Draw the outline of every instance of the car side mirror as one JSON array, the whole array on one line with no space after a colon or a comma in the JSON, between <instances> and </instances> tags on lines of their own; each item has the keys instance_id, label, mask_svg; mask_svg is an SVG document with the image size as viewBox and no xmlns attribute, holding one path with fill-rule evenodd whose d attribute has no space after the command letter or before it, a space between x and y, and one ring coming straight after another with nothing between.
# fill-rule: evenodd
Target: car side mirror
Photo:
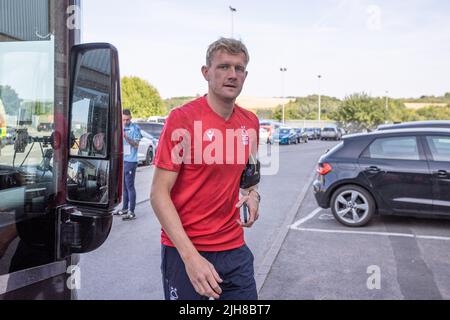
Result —
<instances>
[{"instance_id":1,"label":"car side mirror","mask_svg":"<svg viewBox=\"0 0 450 320\"><path fill-rule=\"evenodd\" d=\"M69 144L70 148L68 165L67 190L68 201L73 204L85 204L97 206L110 210L120 204L122 184L120 177L122 176L122 131L120 85L120 79L117 49L109 44L97 43L74 46L71 51L71 75Z\"/></svg>"}]
</instances>

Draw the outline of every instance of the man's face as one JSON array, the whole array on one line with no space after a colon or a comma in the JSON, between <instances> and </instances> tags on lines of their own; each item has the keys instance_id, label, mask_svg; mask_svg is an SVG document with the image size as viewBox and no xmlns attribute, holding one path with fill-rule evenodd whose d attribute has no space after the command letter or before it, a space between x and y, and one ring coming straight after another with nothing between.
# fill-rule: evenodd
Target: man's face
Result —
<instances>
[{"instance_id":1,"label":"man's face","mask_svg":"<svg viewBox=\"0 0 450 320\"><path fill-rule=\"evenodd\" d=\"M202 72L206 80L208 81L210 94L213 94L219 98L226 100L235 100L241 93L247 75L245 54L241 53L236 55L231 54L226 51L222 50L214 53L211 66L205 66L202 68Z\"/></svg>"},{"instance_id":2,"label":"man's face","mask_svg":"<svg viewBox=\"0 0 450 320\"><path fill-rule=\"evenodd\" d=\"M122 114L123 127L127 127L130 126L132 117L131 116L123 115Z\"/></svg>"}]
</instances>

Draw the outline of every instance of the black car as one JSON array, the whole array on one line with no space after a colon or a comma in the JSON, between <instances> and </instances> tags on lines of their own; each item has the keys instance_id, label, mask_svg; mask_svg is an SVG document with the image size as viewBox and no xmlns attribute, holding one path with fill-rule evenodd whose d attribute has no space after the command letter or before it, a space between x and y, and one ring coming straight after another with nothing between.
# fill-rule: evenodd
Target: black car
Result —
<instances>
[{"instance_id":1,"label":"black car","mask_svg":"<svg viewBox=\"0 0 450 320\"><path fill-rule=\"evenodd\" d=\"M314 128L315 133L316 135L316 139L320 140L321 138L322 133L322 129L320 128Z\"/></svg>"},{"instance_id":2,"label":"black car","mask_svg":"<svg viewBox=\"0 0 450 320\"><path fill-rule=\"evenodd\" d=\"M377 128L378 131L382 131L398 129L419 128L450 128L450 121L447 121L444 120L440 121L423 121L407 122L395 124L386 125L382 125Z\"/></svg>"},{"instance_id":3,"label":"black car","mask_svg":"<svg viewBox=\"0 0 450 320\"><path fill-rule=\"evenodd\" d=\"M364 226L369 222L375 213L415 216L450 216L450 129L430 128L403 129L384 131L348 136L337 146L320 158L318 166L319 177L314 184L314 193L319 206L323 208L331 208L334 216L339 222L347 226L354 227Z\"/></svg>"}]
</instances>

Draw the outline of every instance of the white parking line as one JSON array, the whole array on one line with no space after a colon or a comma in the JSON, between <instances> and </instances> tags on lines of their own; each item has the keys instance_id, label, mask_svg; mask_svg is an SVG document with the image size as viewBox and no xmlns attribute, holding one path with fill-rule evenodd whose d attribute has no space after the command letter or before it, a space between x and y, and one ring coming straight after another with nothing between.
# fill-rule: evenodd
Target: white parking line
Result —
<instances>
[{"instance_id":1,"label":"white parking line","mask_svg":"<svg viewBox=\"0 0 450 320\"><path fill-rule=\"evenodd\" d=\"M416 238L428 240L435 240L450 241L450 237L431 236L419 235L421 236L416 236Z\"/></svg>"},{"instance_id":2,"label":"white parking line","mask_svg":"<svg viewBox=\"0 0 450 320\"><path fill-rule=\"evenodd\" d=\"M317 214L323 210L322 208L318 208L304 218L298 221L289 227L292 229L296 229L300 227L301 225L314 218Z\"/></svg>"},{"instance_id":3,"label":"white parking line","mask_svg":"<svg viewBox=\"0 0 450 320\"><path fill-rule=\"evenodd\" d=\"M425 235L418 235L402 233L375 232L365 231L360 231L338 230L328 230L324 229L306 228L292 227L290 228L297 231L310 232L323 233L346 234L357 234L364 235L381 236L404 237L409 238L413 238L427 240L433 240L450 241L450 237L429 236Z\"/></svg>"}]
</instances>

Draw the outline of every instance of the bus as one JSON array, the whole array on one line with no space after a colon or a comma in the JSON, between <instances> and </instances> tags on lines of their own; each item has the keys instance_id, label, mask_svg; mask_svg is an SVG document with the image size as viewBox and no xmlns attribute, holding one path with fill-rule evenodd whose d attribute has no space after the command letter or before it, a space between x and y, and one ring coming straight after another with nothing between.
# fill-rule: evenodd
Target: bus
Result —
<instances>
[{"instance_id":1,"label":"bus","mask_svg":"<svg viewBox=\"0 0 450 320\"><path fill-rule=\"evenodd\" d=\"M120 80L118 53L115 47L106 43L80 44L80 29L77 22L81 8L79 0L0 0L0 100L2 104L2 129L7 126L14 135L14 143L3 145L0 155L0 300L19 299L40 299L63 300L76 299L80 274L79 265L80 255L98 249L106 240L111 230L113 209L121 202L122 178L122 134ZM46 130L42 130L42 119L46 119Z\"/></svg>"},{"instance_id":2,"label":"bus","mask_svg":"<svg viewBox=\"0 0 450 320\"><path fill-rule=\"evenodd\" d=\"M166 121L168 117L166 116L152 116L147 119L147 122L154 123L165 124Z\"/></svg>"}]
</instances>

